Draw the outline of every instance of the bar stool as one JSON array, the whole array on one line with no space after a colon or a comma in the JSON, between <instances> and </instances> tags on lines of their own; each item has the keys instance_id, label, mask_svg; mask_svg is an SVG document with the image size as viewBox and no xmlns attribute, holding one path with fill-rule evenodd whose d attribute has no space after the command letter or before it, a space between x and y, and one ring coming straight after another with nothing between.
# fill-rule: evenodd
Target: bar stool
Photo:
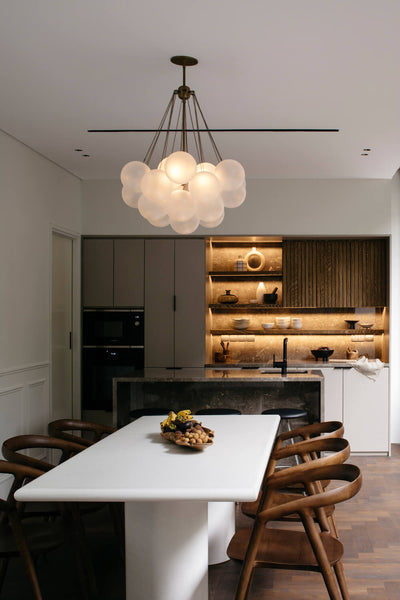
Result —
<instances>
[{"instance_id":1,"label":"bar stool","mask_svg":"<svg viewBox=\"0 0 400 600\"><path fill-rule=\"evenodd\" d=\"M231 408L209 408L207 409L202 409L199 410L194 414L199 415L240 415L242 414L240 410Z\"/></svg>"},{"instance_id":2,"label":"bar stool","mask_svg":"<svg viewBox=\"0 0 400 600\"><path fill-rule=\"evenodd\" d=\"M273 409L267 409L261 412L262 415L279 415L282 421L286 423L286 427L287 431L292 431L291 427L290 422L293 419L308 417L307 411L303 409L289 408L275 408ZM299 459L296 454L295 459L296 463L299 464ZM291 437L291 443L294 444L294 439Z\"/></svg>"},{"instance_id":3,"label":"bar stool","mask_svg":"<svg viewBox=\"0 0 400 600\"><path fill-rule=\"evenodd\" d=\"M283 421L286 421L286 426L288 431L291 431L290 420L293 419L308 417L307 411L303 409L289 408L276 408L272 409L267 409L261 412L262 415L279 415Z\"/></svg>"},{"instance_id":4,"label":"bar stool","mask_svg":"<svg viewBox=\"0 0 400 600\"><path fill-rule=\"evenodd\" d=\"M143 416L159 416L168 415L172 409L163 407L155 407L149 408L142 408L131 410L129 413L131 422Z\"/></svg>"}]
</instances>

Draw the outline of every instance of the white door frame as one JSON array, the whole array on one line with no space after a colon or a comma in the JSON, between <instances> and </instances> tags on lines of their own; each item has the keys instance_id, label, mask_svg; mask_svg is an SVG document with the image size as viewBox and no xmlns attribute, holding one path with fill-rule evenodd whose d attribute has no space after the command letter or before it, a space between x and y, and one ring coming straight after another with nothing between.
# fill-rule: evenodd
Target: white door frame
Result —
<instances>
[{"instance_id":1,"label":"white door frame","mask_svg":"<svg viewBox=\"0 0 400 600\"><path fill-rule=\"evenodd\" d=\"M52 244L53 233L61 235L72 240L72 401L73 399L72 414L73 418L77 419L81 419L81 234L53 224L51 224L49 245L50 269L49 294L50 298L49 305L49 350L50 359L49 386L50 401L49 409L50 419L52 420L52 329L52 263L53 259Z\"/></svg>"}]
</instances>

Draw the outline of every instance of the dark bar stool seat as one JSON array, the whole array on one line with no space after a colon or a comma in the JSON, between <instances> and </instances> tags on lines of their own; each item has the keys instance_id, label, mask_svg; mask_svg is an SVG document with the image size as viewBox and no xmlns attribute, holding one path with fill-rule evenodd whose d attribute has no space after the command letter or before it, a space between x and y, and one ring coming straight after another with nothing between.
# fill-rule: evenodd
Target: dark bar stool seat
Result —
<instances>
[{"instance_id":1,"label":"dark bar stool seat","mask_svg":"<svg viewBox=\"0 0 400 600\"><path fill-rule=\"evenodd\" d=\"M142 408L131 410L129 413L131 421L133 421L143 416L149 416L168 415L172 409L163 407L153 407L151 408Z\"/></svg>"},{"instance_id":2,"label":"dark bar stool seat","mask_svg":"<svg viewBox=\"0 0 400 600\"><path fill-rule=\"evenodd\" d=\"M202 409L199 410L194 414L199 415L240 415L242 414L240 410L231 408L210 408L208 409Z\"/></svg>"},{"instance_id":3,"label":"dark bar stool seat","mask_svg":"<svg viewBox=\"0 0 400 600\"><path fill-rule=\"evenodd\" d=\"M276 408L272 409L268 409L264 410L261 414L266 415L279 415L282 420L287 420L287 428L290 432L291 429L290 424L290 420L293 419L308 417L307 411L303 409L289 408Z\"/></svg>"}]
</instances>

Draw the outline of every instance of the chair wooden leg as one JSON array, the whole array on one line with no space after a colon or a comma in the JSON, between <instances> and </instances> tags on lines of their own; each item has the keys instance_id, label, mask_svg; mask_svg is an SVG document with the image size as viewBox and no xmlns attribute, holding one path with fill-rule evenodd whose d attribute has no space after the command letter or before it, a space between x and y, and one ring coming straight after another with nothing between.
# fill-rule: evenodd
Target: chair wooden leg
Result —
<instances>
[{"instance_id":1,"label":"chair wooden leg","mask_svg":"<svg viewBox=\"0 0 400 600\"><path fill-rule=\"evenodd\" d=\"M35 600L43 600L33 560L24 536L23 531L18 516L11 513L9 513L10 526L12 527L16 543L26 570L26 573L29 579L32 588L33 594Z\"/></svg>"},{"instance_id":2,"label":"chair wooden leg","mask_svg":"<svg viewBox=\"0 0 400 600\"><path fill-rule=\"evenodd\" d=\"M345 580L343 565L341 560L334 565L334 569L335 573L341 592L343 599L344 600L350 600L346 579Z\"/></svg>"},{"instance_id":3,"label":"chair wooden leg","mask_svg":"<svg viewBox=\"0 0 400 600\"><path fill-rule=\"evenodd\" d=\"M339 590L337 581L332 568L326 555L325 549L322 542L319 534L316 528L313 518L310 514L304 514L302 517L303 524L312 547L321 572L328 592L331 600L342 600L341 594Z\"/></svg>"}]
</instances>

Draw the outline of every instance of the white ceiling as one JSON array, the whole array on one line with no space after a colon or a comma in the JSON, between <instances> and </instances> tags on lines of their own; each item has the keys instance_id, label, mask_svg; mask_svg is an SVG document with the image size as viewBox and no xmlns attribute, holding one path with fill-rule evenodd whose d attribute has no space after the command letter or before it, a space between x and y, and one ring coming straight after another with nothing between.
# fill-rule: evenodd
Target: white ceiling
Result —
<instances>
[{"instance_id":1,"label":"white ceiling","mask_svg":"<svg viewBox=\"0 0 400 600\"><path fill-rule=\"evenodd\" d=\"M215 139L223 158L236 158L244 165L247 177L300 178L391 178L400 165L400 0L178 0L0 0L0 128L82 179L118 178L121 167L130 160L142 160L153 135L148 133L87 133L87 129L142 128L157 127L172 92L181 82L181 69L168 61L172 55L183 54L197 57L200 64L187 70L187 84L195 90L210 128L338 128L340 133L215 133ZM364 148L371 148L367 156L361 156Z\"/></svg>"}]
</instances>

